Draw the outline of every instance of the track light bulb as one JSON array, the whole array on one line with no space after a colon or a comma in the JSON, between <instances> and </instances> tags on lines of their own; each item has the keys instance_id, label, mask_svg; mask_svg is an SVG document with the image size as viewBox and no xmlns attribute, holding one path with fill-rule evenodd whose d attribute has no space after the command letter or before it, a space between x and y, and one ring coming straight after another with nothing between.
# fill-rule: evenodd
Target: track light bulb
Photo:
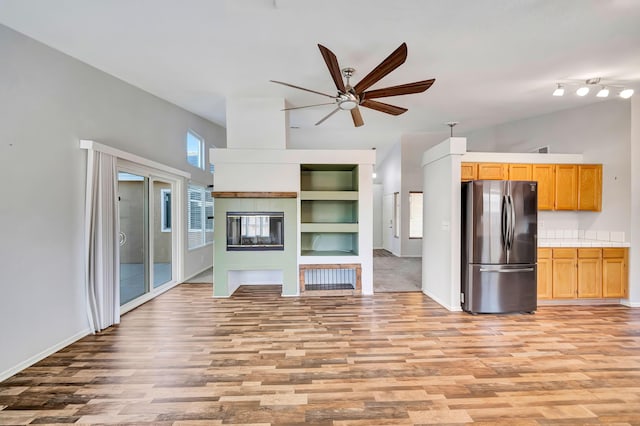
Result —
<instances>
[{"instance_id":1,"label":"track light bulb","mask_svg":"<svg viewBox=\"0 0 640 426\"><path fill-rule=\"evenodd\" d=\"M631 97L634 93L634 90L632 89L625 89L620 92L619 96L625 99L627 99Z\"/></svg>"},{"instance_id":2,"label":"track light bulb","mask_svg":"<svg viewBox=\"0 0 640 426\"><path fill-rule=\"evenodd\" d=\"M603 86L598 92L596 96L602 98L610 96L609 95L609 89Z\"/></svg>"},{"instance_id":3,"label":"track light bulb","mask_svg":"<svg viewBox=\"0 0 640 426\"><path fill-rule=\"evenodd\" d=\"M553 95L554 96L563 96L564 94L564 87L560 84L558 84L556 89L554 90Z\"/></svg>"},{"instance_id":4,"label":"track light bulb","mask_svg":"<svg viewBox=\"0 0 640 426\"><path fill-rule=\"evenodd\" d=\"M590 90L589 87L583 86L576 90L576 94L579 96L584 96L588 94Z\"/></svg>"}]
</instances>

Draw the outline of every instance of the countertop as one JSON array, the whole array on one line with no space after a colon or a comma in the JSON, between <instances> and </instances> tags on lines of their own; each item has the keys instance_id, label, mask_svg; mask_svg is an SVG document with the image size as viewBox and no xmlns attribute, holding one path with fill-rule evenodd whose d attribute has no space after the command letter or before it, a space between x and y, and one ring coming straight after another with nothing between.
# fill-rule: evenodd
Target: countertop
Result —
<instances>
[{"instance_id":1,"label":"countertop","mask_svg":"<svg viewBox=\"0 0 640 426\"><path fill-rule=\"evenodd\" d=\"M626 242L607 241L588 239L576 239L554 238L538 238L538 247L630 247L630 243Z\"/></svg>"}]
</instances>

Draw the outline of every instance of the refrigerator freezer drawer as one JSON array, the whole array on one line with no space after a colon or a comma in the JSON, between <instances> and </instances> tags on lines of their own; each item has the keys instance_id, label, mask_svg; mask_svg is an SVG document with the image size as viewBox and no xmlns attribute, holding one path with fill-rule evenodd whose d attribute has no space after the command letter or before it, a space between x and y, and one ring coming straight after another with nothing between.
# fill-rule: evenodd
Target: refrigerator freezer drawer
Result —
<instances>
[{"instance_id":1,"label":"refrigerator freezer drawer","mask_svg":"<svg viewBox=\"0 0 640 426\"><path fill-rule=\"evenodd\" d=\"M468 266L468 276L463 290L464 298L462 305L463 310L473 313L497 313L520 312L534 312L537 308L537 286L536 265L481 265L473 264Z\"/></svg>"}]
</instances>

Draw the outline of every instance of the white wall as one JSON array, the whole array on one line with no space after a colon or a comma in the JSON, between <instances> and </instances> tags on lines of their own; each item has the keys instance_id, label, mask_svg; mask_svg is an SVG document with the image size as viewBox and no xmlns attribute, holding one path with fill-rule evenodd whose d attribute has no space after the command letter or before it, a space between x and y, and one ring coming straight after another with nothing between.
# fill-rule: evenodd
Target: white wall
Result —
<instances>
[{"instance_id":1,"label":"white wall","mask_svg":"<svg viewBox=\"0 0 640 426\"><path fill-rule=\"evenodd\" d=\"M286 106L283 98L228 98L226 120L228 132L227 147L237 149L283 149L287 147L286 141L287 133L287 115L282 110Z\"/></svg>"},{"instance_id":2,"label":"white wall","mask_svg":"<svg viewBox=\"0 0 640 426\"><path fill-rule=\"evenodd\" d=\"M573 229L623 231L628 237L630 230L630 205L629 196L631 189L630 137L631 111L629 100L616 99L517 121L466 134L469 150L482 151L515 152L529 152L537 147L549 145L551 153L571 153L582 154L585 163L603 163L603 189L602 212L545 212L541 218L545 223L544 227L548 229Z\"/></svg>"},{"instance_id":3,"label":"white wall","mask_svg":"<svg viewBox=\"0 0 640 426\"><path fill-rule=\"evenodd\" d=\"M632 118L630 135L631 155L630 153L631 173L631 209L630 242L631 246L629 254L629 269L630 273L629 278L629 299L631 306L640 307L640 97L637 95L632 98L631 111Z\"/></svg>"},{"instance_id":4,"label":"white wall","mask_svg":"<svg viewBox=\"0 0 640 426\"><path fill-rule=\"evenodd\" d=\"M3 343L0 352L0 377L6 376L52 350L71 342L88 331L83 280L83 224L86 152L79 148L79 139L90 139L191 173L193 181L203 184L211 183L211 174L187 165L185 150L185 132L190 127L212 144L225 146L224 129L85 64L0 25L0 94L0 181L0 271L0 335ZM185 276L211 264L212 251L210 247L185 253Z\"/></svg>"},{"instance_id":5,"label":"white wall","mask_svg":"<svg viewBox=\"0 0 640 426\"><path fill-rule=\"evenodd\" d=\"M460 169L461 157L466 147L465 138L450 138L425 152L423 158L423 201L424 205L423 226L422 291L441 305L450 310L461 310L459 297L460 292Z\"/></svg>"}]
</instances>

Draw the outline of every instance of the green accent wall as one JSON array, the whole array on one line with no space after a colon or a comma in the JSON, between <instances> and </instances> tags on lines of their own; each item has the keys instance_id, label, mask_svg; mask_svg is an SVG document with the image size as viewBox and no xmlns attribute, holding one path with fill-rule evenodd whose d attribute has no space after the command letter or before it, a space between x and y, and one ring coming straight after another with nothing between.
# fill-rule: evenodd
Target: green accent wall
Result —
<instances>
[{"instance_id":1,"label":"green accent wall","mask_svg":"<svg viewBox=\"0 0 640 426\"><path fill-rule=\"evenodd\" d=\"M282 294L287 296L298 295L297 246L297 200L293 198L216 198L214 205L214 215L216 219L214 262L214 296L219 297L230 296L228 284L228 271L263 270L281 270L283 275ZM226 251L226 215L228 211L237 212L245 211L250 212L284 212L284 251Z\"/></svg>"}]
</instances>

